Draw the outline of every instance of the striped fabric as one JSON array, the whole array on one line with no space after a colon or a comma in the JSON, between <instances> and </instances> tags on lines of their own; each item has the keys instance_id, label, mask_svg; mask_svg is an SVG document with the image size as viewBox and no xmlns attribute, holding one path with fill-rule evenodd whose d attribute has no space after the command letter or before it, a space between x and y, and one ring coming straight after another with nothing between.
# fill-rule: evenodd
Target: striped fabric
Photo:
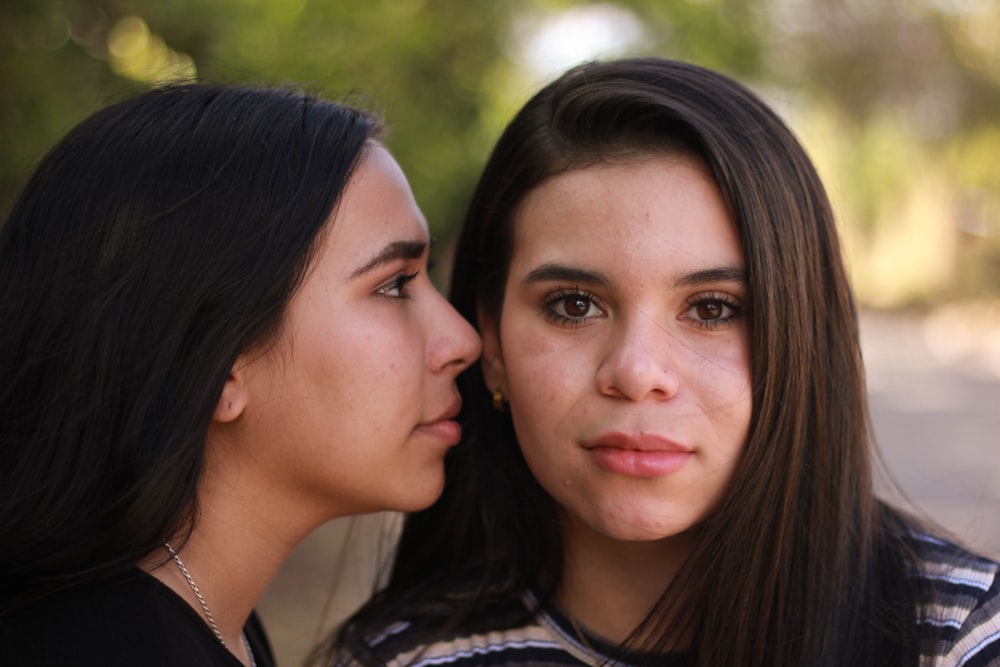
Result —
<instances>
[{"instance_id":1,"label":"striped fabric","mask_svg":"<svg viewBox=\"0 0 1000 667\"><path fill-rule=\"evenodd\" d=\"M394 667L496 667L517 665L522 667L595 665L680 667L693 664L691 656L682 653L656 656L635 652L623 653L613 645L581 628L582 637L559 610L550 608L529 617L526 611L536 606L531 594L482 612L491 631L453 636L447 640L425 645L422 640L435 622L400 622L370 641L371 655L379 657L378 663ZM928 595L921 607L921 621L925 638L922 648L921 667L1000 667L1000 581L997 563L976 556L951 543L922 534L911 534L912 543L922 562L921 570L913 575L925 582ZM373 664L368 660L355 660L346 655L337 665Z\"/></svg>"},{"instance_id":2,"label":"striped fabric","mask_svg":"<svg viewBox=\"0 0 1000 667\"><path fill-rule=\"evenodd\" d=\"M997 563L971 554L948 542L923 534L915 534L910 536L924 566L919 574L928 584L933 596L924 602L921 616L926 638L922 647L922 665L937 667L975 667L1000 666L1000 580Z\"/></svg>"}]
</instances>

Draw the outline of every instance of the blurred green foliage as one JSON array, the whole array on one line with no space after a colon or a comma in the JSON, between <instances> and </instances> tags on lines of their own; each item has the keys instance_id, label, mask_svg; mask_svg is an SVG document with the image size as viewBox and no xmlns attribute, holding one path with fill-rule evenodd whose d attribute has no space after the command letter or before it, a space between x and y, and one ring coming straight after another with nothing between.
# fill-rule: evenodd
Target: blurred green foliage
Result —
<instances>
[{"instance_id":1,"label":"blurred green foliage","mask_svg":"<svg viewBox=\"0 0 1000 667\"><path fill-rule=\"evenodd\" d=\"M928 303L947 298L1000 295L1000 19L1000 4L990 0L678 0L623 0L599 3L564 0L146 0L5 0L0 6L0 211L6 212L34 165L61 134L102 105L172 77L270 84L291 83L380 112L390 128L387 142L405 170L435 234L447 240L456 230L479 169L505 121L539 84L573 62L598 55L642 53L687 59L727 72L759 91L787 118L817 160L840 216L859 293L865 303L887 306Z\"/></svg>"}]
</instances>

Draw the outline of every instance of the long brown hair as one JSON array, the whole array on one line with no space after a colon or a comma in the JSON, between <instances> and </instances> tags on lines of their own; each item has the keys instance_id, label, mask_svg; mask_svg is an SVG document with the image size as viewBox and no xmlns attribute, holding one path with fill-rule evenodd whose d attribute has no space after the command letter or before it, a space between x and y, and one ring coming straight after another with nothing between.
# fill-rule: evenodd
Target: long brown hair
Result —
<instances>
[{"instance_id":1,"label":"long brown hair","mask_svg":"<svg viewBox=\"0 0 1000 667\"><path fill-rule=\"evenodd\" d=\"M898 517L875 498L871 475L871 439L856 312L843 263L833 215L825 191L805 151L777 115L747 88L716 72L669 60L642 58L589 64L570 70L536 94L505 129L484 169L459 238L452 277L451 302L474 324L478 304L498 316L511 252L513 215L526 194L550 176L588 165L634 155L690 154L708 164L741 236L746 257L752 366L753 413L748 442L719 508L704 524L694 553L628 644L650 650L678 648L671 638L688 636L699 665L916 665L915 606L904 575L907 555L895 537ZM551 598L562 572L562 545L554 501L540 488L523 462L508 415L494 411L478 365L459 378L464 400L465 442L448 455L446 492L432 508L408 517L388 587L346 627L341 641L350 642L357 633L471 581L476 593L452 604L459 626L488 598L511 596L530 586L543 602Z\"/></svg>"}]
</instances>

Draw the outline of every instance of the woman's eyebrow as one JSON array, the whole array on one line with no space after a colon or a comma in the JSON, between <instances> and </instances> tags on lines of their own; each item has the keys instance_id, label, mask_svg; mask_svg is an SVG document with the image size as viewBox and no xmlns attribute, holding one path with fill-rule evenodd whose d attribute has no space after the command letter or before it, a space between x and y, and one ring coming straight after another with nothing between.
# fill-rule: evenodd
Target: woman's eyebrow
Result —
<instances>
[{"instance_id":1,"label":"woman's eyebrow","mask_svg":"<svg viewBox=\"0 0 1000 667\"><path fill-rule=\"evenodd\" d=\"M738 266L724 266L683 273L676 277L673 283L673 287L684 287L708 283L719 282L733 282L746 283L746 274L743 268Z\"/></svg>"},{"instance_id":2,"label":"woman's eyebrow","mask_svg":"<svg viewBox=\"0 0 1000 667\"><path fill-rule=\"evenodd\" d=\"M361 267L352 272L351 279L356 278L373 270L382 265L401 259L410 260L420 258L426 251L429 244L425 241L396 241L389 244Z\"/></svg>"},{"instance_id":3,"label":"woman's eyebrow","mask_svg":"<svg viewBox=\"0 0 1000 667\"><path fill-rule=\"evenodd\" d=\"M607 287L613 283L607 276L600 272L583 269L556 264L543 264L528 273L523 282L529 284L551 281L575 282ZM723 266L682 273L673 280L673 287L683 287L715 282L746 282L746 275L744 269L739 266Z\"/></svg>"},{"instance_id":4,"label":"woman's eyebrow","mask_svg":"<svg viewBox=\"0 0 1000 667\"><path fill-rule=\"evenodd\" d=\"M556 281L582 283L604 287L608 287L613 283L608 277L599 272L556 264L543 264L530 271L523 280L524 285L536 284L534 283Z\"/></svg>"}]
</instances>

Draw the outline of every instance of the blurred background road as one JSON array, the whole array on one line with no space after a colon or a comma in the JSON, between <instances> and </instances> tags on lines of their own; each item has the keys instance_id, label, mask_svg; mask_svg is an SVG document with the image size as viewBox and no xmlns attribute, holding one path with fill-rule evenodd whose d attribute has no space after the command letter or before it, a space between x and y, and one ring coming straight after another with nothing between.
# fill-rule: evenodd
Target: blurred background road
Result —
<instances>
[{"instance_id":1,"label":"blurred background road","mask_svg":"<svg viewBox=\"0 0 1000 667\"><path fill-rule=\"evenodd\" d=\"M975 312L949 307L921 318L896 314L868 314L862 322L869 390L876 434L888 471L911 502L973 546L995 556L1000 555L1000 316L1000 311L983 306ZM887 497L903 502L883 480L881 485Z\"/></svg>"},{"instance_id":2,"label":"blurred background road","mask_svg":"<svg viewBox=\"0 0 1000 667\"><path fill-rule=\"evenodd\" d=\"M1000 308L982 305L974 307L939 309L928 315L868 312L862 319L862 333L874 425L886 467L878 482L884 496L925 513L978 551L1000 557ZM396 517L382 516L331 522L312 535L292 556L259 605L282 667L298 666L312 645L370 592L381 552L383 559L390 546L389 532ZM352 547L343 548L347 531L353 526Z\"/></svg>"}]
</instances>

